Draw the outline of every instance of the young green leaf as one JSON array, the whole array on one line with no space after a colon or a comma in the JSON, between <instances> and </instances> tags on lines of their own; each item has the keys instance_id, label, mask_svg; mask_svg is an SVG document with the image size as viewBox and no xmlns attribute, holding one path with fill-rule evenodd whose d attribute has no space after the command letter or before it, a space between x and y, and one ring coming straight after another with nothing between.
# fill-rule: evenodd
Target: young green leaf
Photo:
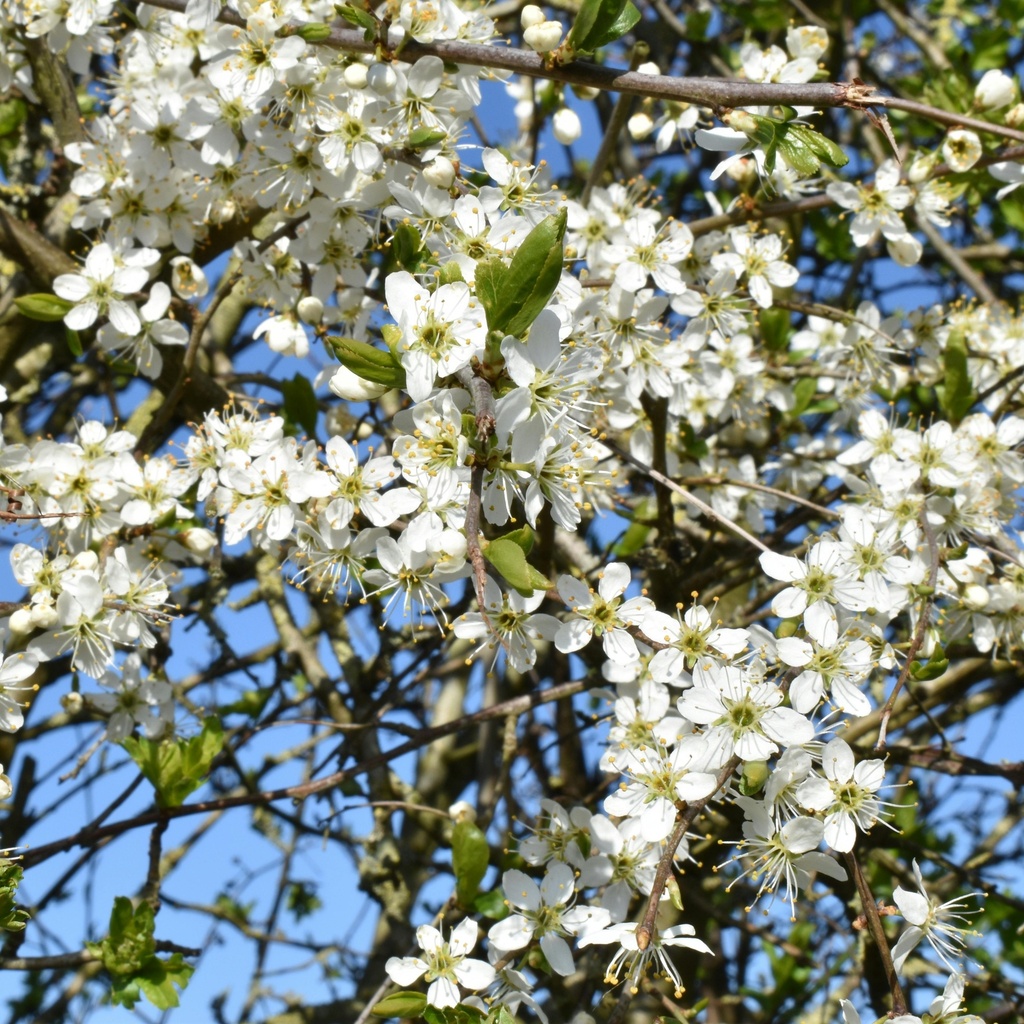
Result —
<instances>
[{"instance_id":1,"label":"young green leaf","mask_svg":"<svg viewBox=\"0 0 1024 1024\"><path fill-rule=\"evenodd\" d=\"M14 298L14 303L19 312L27 318L43 322L54 322L62 320L67 313L73 308L74 303L52 294L44 293L34 293Z\"/></svg>"},{"instance_id":2,"label":"young green leaf","mask_svg":"<svg viewBox=\"0 0 1024 1024\"><path fill-rule=\"evenodd\" d=\"M954 424L958 424L969 411L975 401L967 362L968 356L966 338L962 331L953 331L948 337L943 354L944 375L942 384L939 389L940 406Z\"/></svg>"},{"instance_id":3,"label":"young green leaf","mask_svg":"<svg viewBox=\"0 0 1024 1024\"><path fill-rule=\"evenodd\" d=\"M493 331L498 331L495 319L499 303L499 296L508 275L508 269L500 258L494 257L480 261L477 265L475 277L475 293L484 310L489 329Z\"/></svg>"},{"instance_id":4,"label":"young green leaf","mask_svg":"<svg viewBox=\"0 0 1024 1024\"><path fill-rule=\"evenodd\" d=\"M121 743L139 767L141 772L154 787L159 805L166 807L180 806L189 795L203 784L212 762L223 747L223 732L219 719L212 717L204 720L202 731L187 741L180 738L155 741L145 737L129 737Z\"/></svg>"},{"instance_id":5,"label":"young green leaf","mask_svg":"<svg viewBox=\"0 0 1024 1024\"><path fill-rule=\"evenodd\" d=\"M364 40L369 41L374 39L380 28L380 22L368 11L352 4L335 4L335 10L344 20L357 27L364 29Z\"/></svg>"},{"instance_id":6,"label":"young green leaf","mask_svg":"<svg viewBox=\"0 0 1024 1024\"><path fill-rule=\"evenodd\" d=\"M445 131L423 127L415 130L409 134L406 140L406 144L413 149L421 149L426 148L444 140L448 136Z\"/></svg>"},{"instance_id":7,"label":"young green leaf","mask_svg":"<svg viewBox=\"0 0 1024 1024\"><path fill-rule=\"evenodd\" d=\"M499 333L520 336L524 334L547 304L560 280L563 263L563 243L568 212L564 207L557 215L550 215L533 228L516 251L510 264L501 279L493 303L493 309L488 311L487 301L480 295L478 270L478 294L488 315L488 326Z\"/></svg>"},{"instance_id":8,"label":"young green leaf","mask_svg":"<svg viewBox=\"0 0 1024 1024\"><path fill-rule=\"evenodd\" d=\"M567 38L569 45L574 51L589 53L616 40L629 31L640 19L640 12L630 0L583 0Z\"/></svg>"},{"instance_id":9,"label":"young green leaf","mask_svg":"<svg viewBox=\"0 0 1024 1024\"><path fill-rule=\"evenodd\" d=\"M452 838L452 865L456 881L456 896L461 906L470 907L488 867L490 851L485 835L475 823L468 821L460 821L454 826Z\"/></svg>"},{"instance_id":10,"label":"young green leaf","mask_svg":"<svg viewBox=\"0 0 1024 1024\"><path fill-rule=\"evenodd\" d=\"M456 1006L443 1008L428 1006L424 1009L421 1015L426 1024L482 1024L485 1018L485 1013L473 1007L460 1004Z\"/></svg>"},{"instance_id":11,"label":"young green leaf","mask_svg":"<svg viewBox=\"0 0 1024 1024\"><path fill-rule=\"evenodd\" d=\"M384 1017L415 1018L420 1016L427 1005L426 996L420 993L411 991L401 991L392 993L374 1005L370 1012L376 1016Z\"/></svg>"},{"instance_id":12,"label":"young green leaf","mask_svg":"<svg viewBox=\"0 0 1024 1024\"><path fill-rule=\"evenodd\" d=\"M502 890L500 888L486 893L479 894L473 901L473 910L482 916L495 920L501 920L508 916L510 912Z\"/></svg>"},{"instance_id":13,"label":"young green leaf","mask_svg":"<svg viewBox=\"0 0 1024 1024\"><path fill-rule=\"evenodd\" d=\"M365 342L343 337L331 337L327 339L335 355L341 363L358 376L365 380L392 388L400 388L405 386L405 370L390 351L385 351Z\"/></svg>"},{"instance_id":14,"label":"young green leaf","mask_svg":"<svg viewBox=\"0 0 1024 1024\"><path fill-rule=\"evenodd\" d=\"M531 596L535 590L547 589L552 585L542 574L527 562L525 554L520 546L513 541L503 538L498 538L487 545L483 552L485 557L501 574L512 587L525 596Z\"/></svg>"},{"instance_id":15,"label":"young green leaf","mask_svg":"<svg viewBox=\"0 0 1024 1024\"><path fill-rule=\"evenodd\" d=\"M30 916L28 912L18 906L15 899L18 886L23 876L23 869L9 860L0 858L0 929L13 932L23 930Z\"/></svg>"},{"instance_id":16,"label":"young green leaf","mask_svg":"<svg viewBox=\"0 0 1024 1024\"><path fill-rule=\"evenodd\" d=\"M297 372L290 381L283 381L281 385L282 391L284 412L291 422L300 426L312 438L315 434L319 409L312 385L308 377Z\"/></svg>"}]
</instances>

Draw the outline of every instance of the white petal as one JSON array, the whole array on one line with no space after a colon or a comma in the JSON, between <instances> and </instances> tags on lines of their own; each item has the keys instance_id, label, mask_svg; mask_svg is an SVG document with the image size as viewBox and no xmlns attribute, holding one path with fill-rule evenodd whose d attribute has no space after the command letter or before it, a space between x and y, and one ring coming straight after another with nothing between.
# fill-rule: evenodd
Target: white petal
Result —
<instances>
[{"instance_id":1,"label":"white petal","mask_svg":"<svg viewBox=\"0 0 1024 1024\"><path fill-rule=\"evenodd\" d=\"M552 969L561 976L568 976L574 973L575 967L571 950L567 942L559 936L552 933L547 933L540 939L540 946Z\"/></svg>"}]
</instances>

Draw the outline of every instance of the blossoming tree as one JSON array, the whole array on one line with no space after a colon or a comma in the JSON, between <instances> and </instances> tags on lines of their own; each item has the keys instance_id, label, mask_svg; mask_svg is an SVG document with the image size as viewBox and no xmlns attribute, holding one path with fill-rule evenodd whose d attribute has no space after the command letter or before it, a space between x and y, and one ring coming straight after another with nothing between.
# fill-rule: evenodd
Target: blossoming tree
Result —
<instances>
[{"instance_id":1,"label":"blossoming tree","mask_svg":"<svg viewBox=\"0 0 1024 1024\"><path fill-rule=\"evenodd\" d=\"M1015 73L1020 4L692 4L677 0L585 0L548 6L468 0L10 0L0 12L0 370L3 384L2 527L9 571L0 613L0 931L7 1021L142 1019L299 1022L400 1018L438 1024L545 1022L1015 1021L1024 1018L1022 853L1019 664L1024 648L1022 315L1018 307L1024 110Z\"/></svg>"}]
</instances>

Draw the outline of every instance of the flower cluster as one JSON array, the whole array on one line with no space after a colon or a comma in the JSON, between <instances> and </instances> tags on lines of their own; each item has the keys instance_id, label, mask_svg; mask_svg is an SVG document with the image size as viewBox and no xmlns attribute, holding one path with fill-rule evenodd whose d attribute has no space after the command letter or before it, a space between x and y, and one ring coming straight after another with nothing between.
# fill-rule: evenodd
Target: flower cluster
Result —
<instances>
[{"instance_id":1,"label":"flower cluster","mask_svg":"<svg viewBox=\"0 0 1024 1024\"><path fill-rule=\"evenodd\" d=\"M599 766L613 777L597 812L547 801L500 884L509 913L487 929L487 962L470 957L481 931L475 920L416 930L421 956L390 957L385 969L398 986L427 982L430 1005L525 1005L539 1014L536 950L556 977L572 975L580 949L612 945L606 980L636 989L652 974L685 989L670 949L712 952L685 922L651 930L637 907L665 895L657 866L688 857L687 827L709 807L732 805L744 821L719 867L750 904L781 892L793 913L801 894L848 876L839 859L884 818L885 758L867 757L841 734L844 724L877 711L894 679L956 640L981 653L1022 651L1024 566L1006 525L1019 513L1024 420L1007 410L1024 357L1024 322L1004 307L931 309L891 316L869 301L850 312L793 300L807 274L792 243L710 200L718 227L684 223L639 184L608 183L564 199L524 148L468 147L462 133L481 103L483 70L428 55L406 62L402 42L490 41L496 28L484 9L445 0L388 3L374 56L347 55L315 42L334 5L312 0L233 4L231 24L218 24L219 4L193 1L179 11L145 6L114 38L110 3L25 0L0 16L79 66L117 46L116 98L65 151L76 201L70 226L90 239L80 271L57 274L52 287L70 331L96 333L96 357L160 379L175 347L189 374L209 320L202 252L218 231L260 224L234 244L217 301L234 291L267 311L250 333L276 355L304 359L325 342L305 418L295 416L285 387L281 411L239 404L205 413L176 454L142 456L137 434L84 420L66 437L4 446L0 470L45 539L12 547L11 567L26 596L5 614L7 654L0 663L0 729L20 729L38 665L64 657L104 688L81 701L105 719L108 740L174 731L173 685L142 658L169 625L177 570L202 563L212 546L271 553L294 583L330 600L375 602L393 631L430 622L458 654L527 674L550 652L604 674L609 727ZM945 228L952 200L925 161L905 179L895 160L882 161L869 185L811 179L760 133L774 107L733 111L733 129L697 131L700 146L732 154L710 176L740 185L758 171L786 196L811 191L847 212L850 240L861 249L883 238L894 262L915 265L924 251L904 217ZM739 588L755 599L729 627L709 600L661 606L646 586L655 574L612 559L593 571L565 556L548 581L528 560L533 532L569 539L612 510L670 551L672 533L714 544L710 521L760 548ZM923 937L951 971L960 950L959 902L932 902L915 864L919 893L898 888L893 899L909 925L893 952L897 971ZM784 49L745 43L737 60L749 82L810 83L830 40L818 26L790 26ZM628 130L664 154L710 110L648 101ZM561 43L563 27L530 4L522 12L526 43L546 55ZM965 173L983 154L977 134L957 128L946 135L941 159ZM1010 103L1012 88L989 74L978 85L975 104L988 111ZM929 418L909 414L912 385L940 382L942 395ZM654 470L657 509L630 487L637 464ZM568 144L580 136L577 115L560 105L554 133ZM1009 190L1023 180L1017 163L990 165ZM952 984L934 1012L956 1013L962 988ZM29 90L32 64L17 60L9 78ZM799 109L777 131L810 131Z\"/></svg>"}]
</instances>

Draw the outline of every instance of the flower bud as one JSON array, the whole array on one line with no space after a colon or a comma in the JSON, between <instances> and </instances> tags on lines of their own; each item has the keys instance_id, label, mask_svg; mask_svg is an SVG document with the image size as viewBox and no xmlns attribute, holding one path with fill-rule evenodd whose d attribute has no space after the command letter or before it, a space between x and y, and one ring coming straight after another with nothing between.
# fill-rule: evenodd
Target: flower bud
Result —
<instances>
[{"instance_id":1,"label":"flower bud","mask_svg":"<svg viewBox=\"0 0 1024 1024\"><path fill-rule=\"evenodd\" d=\"M577 84L573 84L571 87L573 93L582 101L589 101L593 100L600 94L600 90L594 87L586 86Z\"/></svg>"},{"instance_id":2,"label":"flower bud","mask_svg":"<svg viewBox=\"0 0 1024 1024\"><path fill-rule=\"evenodd\" d=\"M975 105L987 110L999 108L1007 105L1013 101L1015 94L1015 84L1013 79L998 69L993 69L986 72L976 86L974 97Z\"/></svg>"},{"instance_id":3,"label":"flower bud","mask_svg":"<svg viewBox=\"0 0 1024 1024\"><path fill-rule=\"evenodd\" d=\"M630 117L627 123L627 129L630 135L634 140L639 141L647 137L654 130L654 123L650 116L642 111Z\"/></svg>"},{"instance_id":4,"label":"flower bud","mask_svg":"<svg viewBox=\"0 0 1024 1024\"><path fill-rule=\"evenodd\" d=\"M541 24L547 20L544 12L539 6L532 4L528 4L521 9L521 26L524 30L533 26Z\"/></svg>"},{"instance_id":5,"label":"flower bud","mask_svg":"<svg viewBox=\"0 0 1024 1024\"><path fill-rule=\"evenodd\" d=\"M978 136L972 131L961 129L953 129L948 132L941 149L943 158L953 172L966 172L981 158L983 150Z\"/></svg>"},{"instance_id":6,"label":"flower bud","mask_svg":"<svg viewBox=\"0 0 1024 1024\"><path fill-rule=\"evenodd\" d=\"M926 180L931 174L938 161L937 153L931 153L916 158L911 164L907 172L908 181L913 184L918 184Z\"/></svg>"},{"instance_id":7,"label":"flower bud","mask_svg":"<svg viewBox=\"0 0 1024 1024\"><path fill-rule=\"evenodd\" d=\"M26 607L22 607L15 610L10 616L8 620L8 626L12 634L17 635L25 635L34 631L36 627L32 617L32 613L30 609Z\"/></svg>"},{"instance_id":8,"label":"flower bud","mask_svg":"<svg viewBox=\"0 0 1024 1024\"><path fill-rule=\"evenodd\" d=\"M918 652L918 658L924 660L929 659L941 643L941 636L938 630L932 627L925 630L923 640Z\"/></svg>"},{"instance_id":9,"label":"flower bud","mask_svg":"<svg viewBox=\"0 0 1024 1024\"><path fill-rule=\"evenodd\" d=\"M552 121L553 134L556 140L563 145L570 145L578 140L582 134L582 125L577 114L569 108L564 107L555 112Z\"/></svg>"},{"instance_id":10,"label":"flower bud","mask_svg":"<svg viewBox=\"0 0 1024 1024\"><path fill-rule=\"evenodd\" d=\"M62 696L60 699L61 706L68 715L73 716L79 714L82 710L84 706L84 700L80 692L70 691Z\"/></svg>"},{"instance_id":11,"label":"flower bud","mask_svg":"<svg viewBox=\"0 0 1024 1024\"><path fill-rule=\"evenodd\" d=\"M636 73L647 75L660 75L661 73L659 65L652 61L650 62L641 63L636 69Z\"/></svg>"},{"instance_id":12,"label":"flower bud","mask_svg":"<svg viewBox=\"0 0 1024 1024\"><path fill-rule=\"evenodd\" d=\"M1019 128L1024 122L1024 103L1017 103L1009 110L1005 117L1005 122L1008 127Z\"/></svg>"},{"instance_id":13,"label":"flower bud","mask_svg":"<svg viewBox=\"0 0 1024 1024\"><path fill-rule=\"evenodd\" d=\"M457 823L464 821L475 822L477 816L475 808L468 801L460 800L450 806L448 812L451 819Z\"/></svg>"},{"instance_id":14,"label":"flower bud","mask_svg":"<svg viewBox=\"0 0 1024 1024\"><path fill-rule=\"evenodd\" d=\"M391 93L397 83L397 73L391 65L378 63L368 68L367 73L367 84L374 91L381 95L387 95Z\"/></svg>"},{"instance_id":15,"label":"flower bud","mask_svg":"<svg viewBox=\"0 0 1024 1024\"><path fill-rule=\"evenodd\" d=\"M204 557L217 546L218 541L216 535L206 528L193 528L182 532L179 539L186 549L192 553Z\"/></svg>"},{"instance_id":16,"label":"flower bud","mask_svg":"<svg viewBox=\"0 0 1024 1024\"><path fill-rule=\"evenodd\" d=\"M53 605L45 604L33 605L31 609L31 617L33 625L38 629L45 630L49 629L56 625L58 621L58 615Z\"/></svg>"},{"instance_id":17,"label":"flower bud","mask_svg":"<svg viewBox=\"0 0 1024 1024\"><path fill-rule=\"evenodd\" d=\"M964 607L972 611L980 611L990 604L990 596L986 587L976 583L972 583L964 586L961 596L961 601Z\"/></svg>"},{"instance_id":18,"label":"flower bud","mask_svg":"<svg viewBox=\"0 0 1024 1024\"><path fill-rule=\"evenodd\" d=\"M296 305L296 312L300 320L305 323L311 325L317 325L322 319L324 310L324 306L322 300L315 296L305 296L300 299Z\"/></svg>"},{"instance_id":19,"label":"flower bud","mask_svg":"<svg viewBox=\"0 0 1024 1024\"><path fill-rule=\"evenodd\" d=\"M524 30L523 37L524 41L528 47L537 52L548 52L557 48L562 39L563 27L560 22L550 21L546 21L531 26Z\"/></svg>"},{"instance_id":20,"label":"flower bud","mask_svg":"<svg viewBox=\"0 0 1024 1024\"><path fill-rule=\"evenodd\" d=\"M422 169L424 179L430 184L440 189L449 189L453 185L456 175L454 164L446 157L439 155Z\"/></svg>"},{"instance_id":21,"label":"flower bud","mask_svg":"<svg viewBox=\"0 0 1024 1024\"><path fill-rule=\"evenodd\" d=\"M350 88L357 89L362 89L367 86L368 74L368 69L366 65L358 62L347 65L344 70L343 75L345 82Z\"/></svg>"},{"instance_id":22,"label":"flower bud","mask_svg":"<svg viewBox=\"0 0 1024 1024\"><path fill-rule=\"evenodd\" d=\"M337 396L349 401L368 401L379 397L389 390L386 386L374 383L358 376L342 364L337 370L329 381L329 388Z\"/></svg>"},{"instance_id":23,"label":"flower bud","mask_svg":"<svg viewBox=\"0 0 1024 1024\"><path fill-rule=\"evenodd\" d=\"M887 250L891 258L899 265L905 267L915 266L920 260L923 250L921 243L908 232L895 239L886 239Z\"/></svg>"},{"instance_id":24,"label":"flower bud","mask_svg":"<svg viewBox=\"0 0 1024 1024\"><path fill-rule=\"evenodd\" d=\"M84 570L88 572L93 572L99 567L99 558L96 552L89 550L78 552L74 557L71 564L74 569Z\"/></svg>"}]
</instances>

